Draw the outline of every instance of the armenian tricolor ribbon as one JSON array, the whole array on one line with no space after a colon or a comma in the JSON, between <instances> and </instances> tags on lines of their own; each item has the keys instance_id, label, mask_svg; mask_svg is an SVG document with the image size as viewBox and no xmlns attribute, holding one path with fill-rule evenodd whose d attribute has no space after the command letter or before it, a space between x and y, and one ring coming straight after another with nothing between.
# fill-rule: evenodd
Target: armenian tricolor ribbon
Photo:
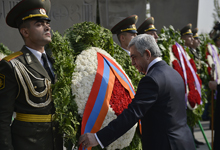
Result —
<instances>
[{"instance_id":1,"label":"armenian tricolor ribbon","mask_svg":"<svg viewBox=\"0 0 220 150\"><path fill-rule=\"evenodd\" d=\"M129 93L132 99L133 97L134 99L135 92L133 87L131 83L128 78L119 66L112 60L106 56L102 54L97 52L97 57L98 63L97 70L94 82L88 99L85 108L82 121L81 134L90 133L95 133L100 130L102 124L108 111L109 105L110 100L114 85L115 77L119 80L122 85ZM83 149L81 146L79 149ZM87 148L90 149L92 148Z\"/></svg>"}]
</instances>

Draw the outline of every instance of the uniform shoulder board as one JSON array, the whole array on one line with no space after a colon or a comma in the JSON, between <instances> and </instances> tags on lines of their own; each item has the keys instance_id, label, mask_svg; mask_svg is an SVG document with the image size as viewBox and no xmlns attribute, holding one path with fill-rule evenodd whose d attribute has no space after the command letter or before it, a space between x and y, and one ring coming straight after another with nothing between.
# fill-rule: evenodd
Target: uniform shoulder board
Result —
<instances>
[{"instance_id":1,"label":"uniform shoulder board","mask_svg":"<svg viewBox=\"0 0 220 150\"><path fill-rule=\"evenodd\" d=\"M20 51L19 51L17 52L16 52L5 57L3 60L9 61L21 55L22 55L24 54Z\"/></svg>"}]
</instances>

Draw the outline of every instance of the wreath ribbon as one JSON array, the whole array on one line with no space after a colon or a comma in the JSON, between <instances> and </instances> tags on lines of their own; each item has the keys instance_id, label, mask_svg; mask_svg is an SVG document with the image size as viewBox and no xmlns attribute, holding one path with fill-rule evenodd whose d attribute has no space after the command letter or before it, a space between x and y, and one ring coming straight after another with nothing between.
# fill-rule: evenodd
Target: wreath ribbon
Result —
<instances>
[{"instance_id":1,"label":"wreath ribbon","mask_svg":"<svg viewBox=\"0 0 220 150\"><path fill-rule=\"evenodd\" d=\"M179 52L179 49L185 59L187 64L191 71L193 75L194 81L195 79L195 84L201 98L201 89L200 84L197 77L195 72L192 66L187 58L187 57L184 50L183 49L180 45L176 42L176 44ZM201 99L201 103L202 105L202 101ZM184 72L186 71L185 69Z\"/></svg>"},{"instance_id":2,"label":"wreath ribbon","mask_svg":"<svg viewBox=\"0 0 220 150\"><path fill-rule=\"evenodd\" d=\"M133 97L134 99L135 92L131 83L128 79L128 78L123 71L119 68L117 64L106 56L100 53L97 53L97 57L98 63L97 70L94 82L87 102L85 108L82 121L81 134L90 133L95 133L100 130L101 127L107 113L108 112L109 104L114 85L115 77L117 78L125 89L127 89L132 99ZM83 149L81 146L79 149ZM87 148L90 149L92 148Z\"/></svg>"}]
</instances>

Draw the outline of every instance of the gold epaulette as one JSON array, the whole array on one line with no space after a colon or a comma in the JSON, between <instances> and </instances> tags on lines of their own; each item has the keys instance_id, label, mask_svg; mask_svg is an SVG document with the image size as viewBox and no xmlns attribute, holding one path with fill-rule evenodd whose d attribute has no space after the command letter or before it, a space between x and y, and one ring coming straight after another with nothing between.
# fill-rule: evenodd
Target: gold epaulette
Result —
<instances>
[{"instance_id":1,"label":"gold epaulette","mask_svg":"<svg viewBox=\"0 0 220 150\"><path fill-rule=\"evenodd\" d=\"M16 52L5 57L3 60L9 61L21 55L22 55L24 54L20 51L19 51L17 52Z\"/></svg>"}]
</instances>

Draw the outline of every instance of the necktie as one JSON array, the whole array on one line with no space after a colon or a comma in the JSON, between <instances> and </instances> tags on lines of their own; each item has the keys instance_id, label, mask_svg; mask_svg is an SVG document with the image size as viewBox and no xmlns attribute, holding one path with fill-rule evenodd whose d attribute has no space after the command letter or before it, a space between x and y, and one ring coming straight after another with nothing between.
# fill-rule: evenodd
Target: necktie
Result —
<instances>
[{"instance_id":1,"label":"necktie","mask_svg":"<svg viewBox=\"0 0 220 150\"><path fill-rule=\"evenodd\" d=\"M45 54L43 52L42 54L42 58L44 63L44 67L51 79L52 83L54 83L54 78L52 73L49 67L47 59Z\"/></svg>"}]
</instances>

